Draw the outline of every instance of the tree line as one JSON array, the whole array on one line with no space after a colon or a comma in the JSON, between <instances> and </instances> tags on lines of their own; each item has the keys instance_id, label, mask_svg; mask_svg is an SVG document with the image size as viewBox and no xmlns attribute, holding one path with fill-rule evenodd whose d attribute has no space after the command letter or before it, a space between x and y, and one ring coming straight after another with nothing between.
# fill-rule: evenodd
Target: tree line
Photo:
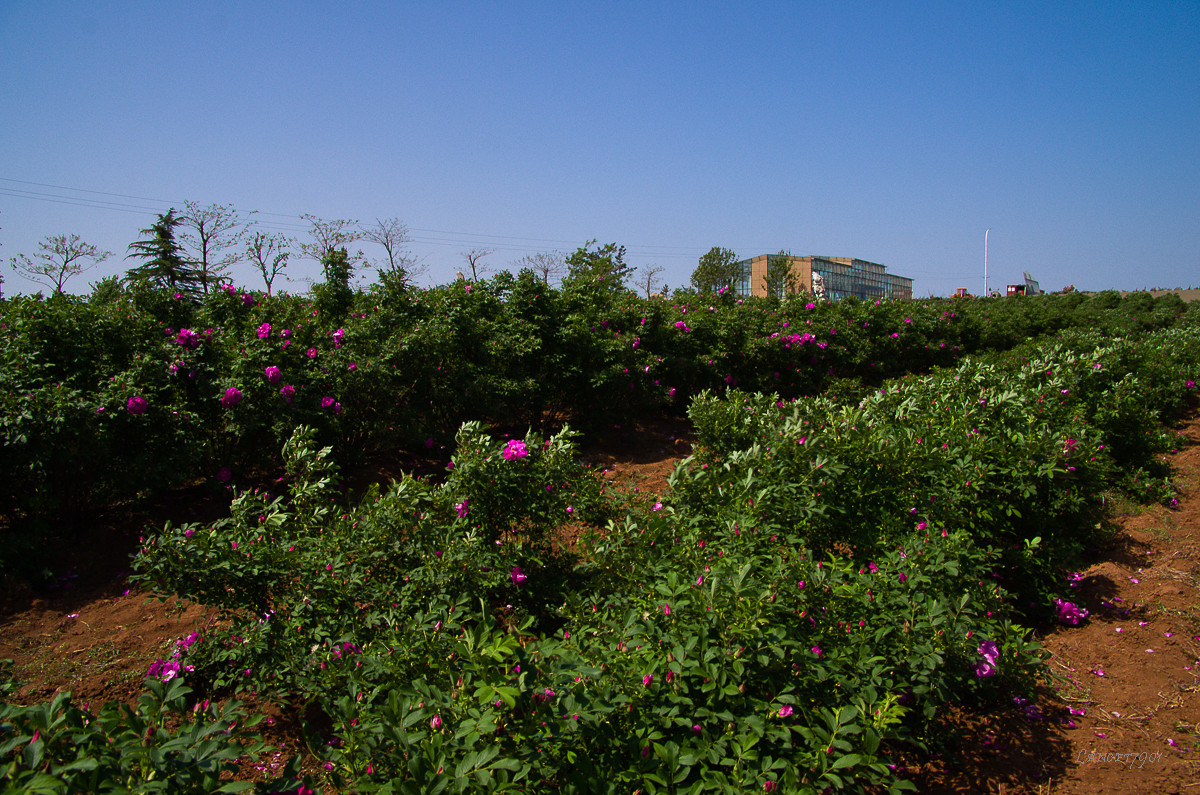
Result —
<instances>
[{"instance_id":1,"label":"tree line","mask_svg":"<svg viewBox=\"0 0 1200 795\"><path fill-rule=\"evenodd\" d=\"M245 214L229 204L202 205L188 200L179 212L173 207L140 232L141 237L128 246L126 258L139 261L120 278L106 280L128 288L143 286L170 290L186 297L199 297L229 282L233 266L245 262L261 277L265 292L270 295L295 258L308 258L321 264L326 285L349 291L354 272L373 267L381 283L407 287L428 268L408 250L409 228L398 218L378 218L367 226L354 219L326 219L307 213L299 217L309 225L307 240L259 228L253 210ZM590 279L611 289L632 289L646 297L670 292L670 288L660 277L664 268L652 265L636 268L625 261L626 247L613 242L601 245L592 239L568 256L558 251L529 254L511 263L516 269L530 269L545 283L562 279ZM115 255L74 235L61 234L44 237L33 256L21 253L9 259L10 268L24 277L61 295L69 282ZM730 288L741 279L741 261L731 249L715 246L701 256L690 278L690 287L698 293L718 293ZM769 259L765 283L768 294L781 295L796 290L788 263L790 252L781 251ZM478 282L494 270L485 259L496 252L479 248L461 253L464 265L457 278ZM374 243L383 250L383 256L373 259L349 249L360 242Z\"/></svg>"}]
</instances>

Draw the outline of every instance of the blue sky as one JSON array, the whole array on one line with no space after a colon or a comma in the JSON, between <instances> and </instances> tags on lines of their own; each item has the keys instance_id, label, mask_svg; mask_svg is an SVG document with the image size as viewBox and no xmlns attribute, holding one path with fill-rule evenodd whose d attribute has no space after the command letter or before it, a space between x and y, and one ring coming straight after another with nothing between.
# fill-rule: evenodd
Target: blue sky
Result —
<instances>
[{"instance_id":1,"label":"blue sky","mask_svg":"<svg viewBox=\"0 0 1200 795\"><path fill-rule=\"evenodd\" d=\"M631 265L660 266L671 287L686 284L699 256L716 244L746 256L776 252L860 257L913 279L915 296L982 290L986 228L989 284L1001 288L1029 269L1046 290L1200 286L1200 4L1193 2L704 3L104 2L0 2L0 247L6 295L36 288L6 267L16 253L34 254L44 236L73 233L117 254L68 287L86 292L88 281L127 270L126 247L162 212L187 200L257 211L265 230L303 234L302 212L326 218L400 218L411 230L410 250L428 266L427 284L447 282L463 267L462 251L490 247L496 269L532 252L572 250L590 239L625 244ZM316 264L296 261L292 276L315 276ZM257 277L243 265L236 280L254 287Z\"/></svg>"}]
</instances>

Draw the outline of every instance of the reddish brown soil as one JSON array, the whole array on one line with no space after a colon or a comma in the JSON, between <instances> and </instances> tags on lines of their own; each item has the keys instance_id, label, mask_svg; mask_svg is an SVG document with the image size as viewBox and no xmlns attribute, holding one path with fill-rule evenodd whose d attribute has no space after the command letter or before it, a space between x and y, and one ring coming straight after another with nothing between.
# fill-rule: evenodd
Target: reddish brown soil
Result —
<instances>
[{"instance_id":1,"label":"reddish brown soil","mask_svg":"<svg viewBox=\"0 0 1200 795\"><path fill-rule=\"evenodd\" d=\"M1179 426L1180 450L1169 456L1184 492L1175 508L1124 506L1113 519L1118 531L1113 542L1083 571L1073 600L1086 606L1092 615L1082 626L1057 628L1043 639L1055 679L1042 688L1037 704L1041 720L1030 720L1016 705L993 715L949 714L944 721L961 734L957 746L941 758L904 760L906 772L922 792L1081 793L1200 792L1200 613L1195 604L1200 571L1200 447L1200 411ZM45 700L57 691L70 690L80 704L117 699L136 701L144 672L178 638L205 627L215 616L198 605L150 601L124 584L124 572L143 525L170 517L181 521L198 508L186 498L156 506L150 515L97 516L97 529L87 541L61 549L58 587L51 589L12 588L0 599L0 658L13 658L15 678L22 684L14 699L23 703ZM606 479L636 500L663 492L676 462L690 451L691 436L684 422L663 422L635 428L618 428L583 451L584 459L606 471ZM250 705L267 711L266 739L283 749L282 759L300 748L294 719L267 705ZM275 759L246 762L241 775L254 780L269 775Z\"/></svg>"},{"instance_id":2,"label":"reddish brown soil","mask_svg":"<svg viewBox=\"0 0 1200 795\"><path fill-rule=\"evenodd\" d=\"M1200 791L1200 614L1196 601L1200 562L1200 434L1200 412L1179 425L1179 450L1168 457L1183 492L1176 507L1117 506L1113 517L1116 533L1111 544L1083 569L1071 600L1086 607L1091 615L1080 627L1058 627L1042 638L1054 679L1042 688L1037 703L1042 720L1030 720L1017 705L996 715L948 715L948 723L961 731L961 741L952 754L912 766L911 773L921 792L1053 793L1057 795L1104 793L1180 793Z\"/></svg>"}]
</instances>

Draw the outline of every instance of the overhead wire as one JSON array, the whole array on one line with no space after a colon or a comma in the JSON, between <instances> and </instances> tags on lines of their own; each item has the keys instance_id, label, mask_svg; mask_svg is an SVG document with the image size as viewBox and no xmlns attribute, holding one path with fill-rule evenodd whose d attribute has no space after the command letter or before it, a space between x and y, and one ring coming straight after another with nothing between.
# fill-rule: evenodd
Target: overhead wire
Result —
<instances>
[{"instance_id":1,"label":"overhead wire","mask_svg":"<svg viewBox=\"0 0 1200 795\"><path fill-rule=\"evenodd\" d=\"M3 177L1 182L55 190L155 203L151 206L78 196L57 194L0 185L0 194L16 198L138 214L158 214L163 206L182 206L184 202ZM527 253L539 250L537 243L568 247L579 246L579 242L560 239L457 231L419 227L408 227L409 235L407 243L439 246L487 248L496 251ZM255 224L267 229L295 233L307 231L308 227L301 216L263 211L253 211ZM688 247L648 244L627 246L626 251L640 258L696 258L700 249ZM267 215L272 218L290 220L267 220ZM450 236L448 239L431 235Z\"/></svg>"}]
</instances>

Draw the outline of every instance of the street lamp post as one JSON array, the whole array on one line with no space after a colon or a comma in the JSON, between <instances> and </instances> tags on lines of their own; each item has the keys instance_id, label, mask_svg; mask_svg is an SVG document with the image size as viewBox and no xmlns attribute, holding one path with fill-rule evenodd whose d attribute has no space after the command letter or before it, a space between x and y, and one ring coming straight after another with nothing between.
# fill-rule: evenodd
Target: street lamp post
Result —
<instances>
[{"instance_id":1,"label":"street lamp post","mask_svg":"<svg viewBox=\"0 0 1200 795\"><path fill-rule=\"evenodd\" d=\"M985 251L984 274L984 297L989 297L988 286L988 270L987 266L988 258L988 234L991 232L989 227L985 232Z\"/></svg>"}]
</instances>

